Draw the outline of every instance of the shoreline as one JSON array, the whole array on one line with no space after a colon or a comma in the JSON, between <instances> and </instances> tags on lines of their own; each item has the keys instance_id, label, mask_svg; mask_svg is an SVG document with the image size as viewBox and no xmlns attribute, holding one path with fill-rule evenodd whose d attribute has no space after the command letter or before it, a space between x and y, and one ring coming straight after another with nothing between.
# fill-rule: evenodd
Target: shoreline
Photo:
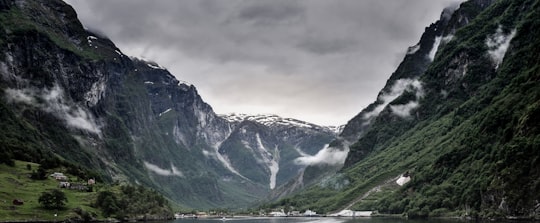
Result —
<instances>
[{"instance_id":1,"label":"shoreline","mask_svg":"<svg viewBox=\"0 0 540 223\"><path fill-rule=\"evenodd\" d=\"M424 219L422 220L439 219L459 220L466 221L498 221L509 222L513 221L530 222L540 222L540 219L532 217L519 217L507 216L503 218L477 218L458 216L431 217L421 218L409 218L401 214L377 214L370 216L331 216L327 215L311 216L262 216L240 215L225 215L220 216L216 215L191 217L173 218L158 219L138 218L130 219L123 221L114 218L104 219L95 219L87 221L79 218L72 218L53 220L36 219L18 220L0 220L0 223L27 223L31 222L44 223L71 222L92 222L99 223L122 222L152 222L173 221L179 219L207 219L218 220L224 218L228 220L235 219L275 219L298 218L327 218L350 219L386 218L402 219L407 220Z\"/></svg>"}]
</instances>

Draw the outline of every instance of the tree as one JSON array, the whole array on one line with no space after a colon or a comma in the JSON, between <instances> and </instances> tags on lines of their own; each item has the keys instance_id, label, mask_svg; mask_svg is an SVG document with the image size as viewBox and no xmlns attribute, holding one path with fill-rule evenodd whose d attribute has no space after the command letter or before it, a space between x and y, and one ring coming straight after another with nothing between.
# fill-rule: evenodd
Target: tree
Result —
<instances>
[{"instance_id":1,"label":"tree","mask_svg":"<svg viewBox=\"0 0 540 223\"><path fill-rule=\"evenodd\" d=\"M98 194L98 196L96 200L95 206L100 208L102 210L102 214L106 217L108 217L117 213L120 209L118 206L118 201L116 196L113 192L107 191L103 191Z\"/></svg>"},{"instance_id":2,"label":"tree","mask_svg":"<svg viewBox=\"0 0 540 223\"><path fill-rule=\"evenodd\" d=\"M57 209L63 209L65 205L68 201L67 202L67 198L65 195L61 190L55 189L49 192L43 192L39 198L38 201L45 209L50 209L48 210Z\"/></svg>"},{"instance_id":3,"label":"tree","mask_svg":"<svg viewBox=\"0 0 540 223\"><path fill-rule=\"evenodd\" d=\"M37 171L32 171L31 178L37 180L43 180L47 179L47 173L44 167L40 165Z\"/></svg>"},{"instance_id":4,"label":"tree","mask_svg":"<svg viewBox=\"0 0 540 223\"><path fill-rule=\"evenodd\" d=\"M10 153L5 151L6 148L1 148L0 153L0 164L5 163L7 165L12 167L15 166L15 163L13 159L12 158L12 154Z\"/></svg>"}]
</instances>

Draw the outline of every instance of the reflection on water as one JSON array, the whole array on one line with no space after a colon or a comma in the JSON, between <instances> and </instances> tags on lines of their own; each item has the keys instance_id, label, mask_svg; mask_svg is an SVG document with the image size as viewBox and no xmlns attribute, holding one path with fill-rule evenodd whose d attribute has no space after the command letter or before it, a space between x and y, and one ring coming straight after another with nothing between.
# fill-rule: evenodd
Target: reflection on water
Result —
<instances>
[{"instance_id":1,"label":"reflection on water","mask_svg":"<svg viewBox=\"0 0 540 223\"><path fill-rule=\"evenodd\" d=\"M410 220L398 218L344 218L322 217L305 218L299 217L293 217L285 218L273 217L271 218L229 218L225 220L217 219L178 219L166 223L454 223L467 222L465 221L446 219L415 220Z\"/></svg>"}]
</instances>

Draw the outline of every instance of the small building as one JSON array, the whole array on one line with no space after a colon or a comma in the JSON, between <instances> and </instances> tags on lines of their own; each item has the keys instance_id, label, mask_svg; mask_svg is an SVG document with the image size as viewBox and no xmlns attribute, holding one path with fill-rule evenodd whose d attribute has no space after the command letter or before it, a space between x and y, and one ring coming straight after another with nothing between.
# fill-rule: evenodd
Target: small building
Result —
<instances>
[{"instance_id":1,"label":"small building","mask_svg":"<svg viewBox=\"0 0 540 223\"><path fill-rule=\"evenodd\" d=\"M59 187L62 188L70 188L71 184L69 182L63 181L61 182L59 182Z\"/></svg>"},{"instance_id":2,"label":"small building","mask_svg":"<svg viewBox=\"0 0 540 223\"><path fill-rule=\"evenodd\" d=\"M291 211L290 213L289 211L289 216L301 216L301 215L300 211Z\"/></svg>"},{"instance_id":3,"label":"small building","mask_svg":"<svg viewBox=\"0 0 540 223\"><path fill-rule=\"evenodd\" d=\"M405 174L401 176L396 180L396 183L400 186L402 186L409 182L410 182L411 178L407 173L407 175Z\"/></svg>"},{"instance_id":4,"label":"small building","mask_svg":"<svg viewBox=\"0 0 540 223\"><path fill-rule=\"evenodd\" d=\"M56 180L63 181L67 181L68 179L68 177L64 175L65 174L58 172L56 172L50 175L50 176L56 179Z\"/></svg>"},{"instance_id":5,"label":"small building","mask_svg":"<svg viewBox=\"0 0 540 223\"><path fill-rule=\"evenodd\" d=\"M78 183L74 183L70 185L69 189L74 190L84 191L88 191L89 188L86 185Z\"/></svg>"}]
</instances>

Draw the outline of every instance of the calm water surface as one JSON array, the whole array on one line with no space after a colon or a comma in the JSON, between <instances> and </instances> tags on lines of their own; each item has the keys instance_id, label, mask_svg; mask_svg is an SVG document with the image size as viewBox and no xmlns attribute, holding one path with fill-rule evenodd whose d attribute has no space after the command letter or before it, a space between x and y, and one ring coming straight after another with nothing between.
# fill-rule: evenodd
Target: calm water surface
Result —
<instances>
[{"instance_id":1,"label":"calm water surface","mask_svg":"<svg viewBox=\"0 0 540 223\"><path fill-rule=\"evenodd\" d=\"M461 223L469 221L451 220L441 219L419 220L411 220L396 218L339 218L325 217L303 218L296 218L298 217L290 218L281 218L276 217L272 218L228 218L224 221L220 219L178 219L167 223ZM493 220L489 223L495 223Z\"/></svg>"}]
</instances>

